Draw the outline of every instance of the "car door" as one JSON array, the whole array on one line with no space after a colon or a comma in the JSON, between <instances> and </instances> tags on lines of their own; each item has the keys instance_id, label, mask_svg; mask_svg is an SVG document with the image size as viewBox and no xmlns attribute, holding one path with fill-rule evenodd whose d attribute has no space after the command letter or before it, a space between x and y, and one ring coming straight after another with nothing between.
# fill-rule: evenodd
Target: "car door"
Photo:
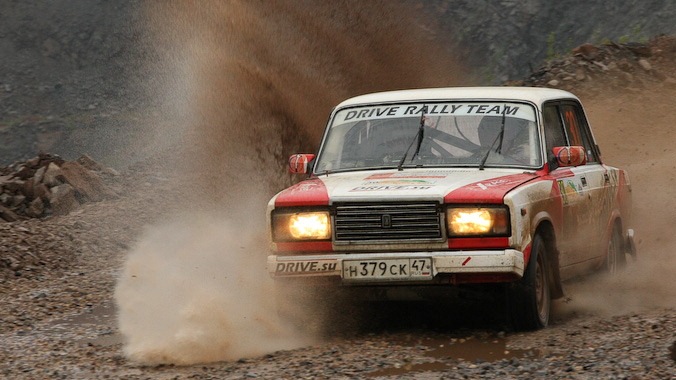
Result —
<instances>
[{"instance_id":1,"label":"car door","mask_svg":"<svg viewBox=\"0 0 676 380\"><path fill-rule=\"evenodd\" d=\"M577 167L556 168L550 173L556 181L561 194L562 214L561 238L558 243L561 251L560 262L562 267L578 267L581 272L593 264L593 259L597 257L601 246L602 220L608 220L602 211L601 205L608 175L605 167L601 164L599 155L581 106L575 100L546 103L543 110L548 154L552 155L551 150L552 146L584 146L587 160L585 164ZM574 273L578 271L571 268Z\"/></svg>"}]
</instances>

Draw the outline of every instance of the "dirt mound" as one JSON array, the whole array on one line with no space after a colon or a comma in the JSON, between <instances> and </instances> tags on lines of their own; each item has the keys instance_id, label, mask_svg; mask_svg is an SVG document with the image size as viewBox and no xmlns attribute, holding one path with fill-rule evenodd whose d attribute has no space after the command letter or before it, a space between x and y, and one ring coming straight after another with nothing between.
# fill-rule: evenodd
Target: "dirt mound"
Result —
<instances>
[{"instance_id":1,"label":"dirt mound","mask_svg":"<svg viewBox=\"0 0 676 380\"><path fill-rule=\"evenodd\" d=\"M41 154L25 162L18 162L6 167L0 167L0 220L11 222L28 217L35 218L53 215L61 215L66 214L78 208L82 203L97 201L117 196L104 182L102 176L113 179L118 173L112 169L103 167L88 156L84 155L75 161L66 161L57 155Z\"/></svg>"}]
</instances>

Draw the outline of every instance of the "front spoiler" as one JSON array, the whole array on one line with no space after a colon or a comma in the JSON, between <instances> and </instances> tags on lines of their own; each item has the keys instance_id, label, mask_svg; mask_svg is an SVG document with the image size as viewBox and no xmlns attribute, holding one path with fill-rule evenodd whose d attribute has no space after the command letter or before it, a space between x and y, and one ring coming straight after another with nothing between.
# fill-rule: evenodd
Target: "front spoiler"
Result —
<instances>
[{"instance_id":1,"label":"front spoiler","mask_svg":"<svg viewBox=\"0 0 676 380\"><path fill-rule=\"evenodd\" d=\"M446 274L475 274L480 275L487 274L512 275L518 278L522 277L524 272L524 256L522 252L511 249L504 250L448 251L416 252L353 253L302 255L269 255L267 261L267 269L272 278L307 277L324 277L343 278L343 260L381 260L411 258L432 258L432 278ZM398 278L397 283L401 284L403 282ZM388 282L387 278L379 281ZM350 280L351 284L355 280Z\"/></svg>"}]
</instances>

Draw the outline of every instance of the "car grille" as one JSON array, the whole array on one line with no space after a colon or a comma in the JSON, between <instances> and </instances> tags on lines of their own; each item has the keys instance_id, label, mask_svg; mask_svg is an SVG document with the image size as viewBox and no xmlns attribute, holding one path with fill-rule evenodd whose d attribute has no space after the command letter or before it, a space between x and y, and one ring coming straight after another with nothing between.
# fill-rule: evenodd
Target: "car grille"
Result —
<instances>
[{"instance_id":1,"label":"car grille","mask_svg":"<svg viewBox=\"0 0 676 380\"><path fill-rule=\"evenodd\" d=\"M424 203L380 203L376 204L364 203L336 204L335 227L335 242L362 241L439 241L443 238L440 214L438 204L433 202Z\"/></svg>"}]
</instances>

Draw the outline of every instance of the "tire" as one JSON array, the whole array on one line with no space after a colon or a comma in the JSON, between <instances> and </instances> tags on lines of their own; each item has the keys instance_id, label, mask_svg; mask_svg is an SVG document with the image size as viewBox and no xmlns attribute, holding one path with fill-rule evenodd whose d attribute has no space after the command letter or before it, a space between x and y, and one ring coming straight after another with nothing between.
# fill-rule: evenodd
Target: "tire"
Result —
<instances>
[{"instance_id":1,"label":"tire","mask_svg":"<svg viewBox=\"0 0 676 380\"><path fill-rule=\"evenodd\" d=\"M509 315L513 328L518 331L529 331L543 328L548 325L551 311L551 283L547 258L548 248L541 235L536 234L532 242L530 259L523 277L517 282L509 285L507 297Z\"/></svg>"},{"instance_id":2,"label":"tire","mask_svg":"<svg viewBox=\"0 0 676 380\"><path fill-rule=\"evenodd\" d=\"M604 267L605 271L611 275L614 275L622 271L626 266L626 257L623 245L623 239L618 226L615 226L608 242Z\"/></svg>"}]
</instances>

